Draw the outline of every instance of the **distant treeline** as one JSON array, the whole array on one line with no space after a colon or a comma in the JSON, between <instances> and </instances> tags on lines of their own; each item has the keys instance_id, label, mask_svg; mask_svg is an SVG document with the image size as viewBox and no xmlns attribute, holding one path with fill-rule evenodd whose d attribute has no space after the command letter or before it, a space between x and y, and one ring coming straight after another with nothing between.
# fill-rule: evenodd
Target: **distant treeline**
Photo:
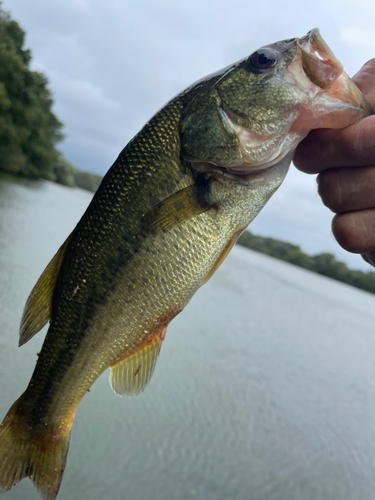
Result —
<instances>
[{"instance_id":1,"label":"distant treeline","mask_svg":"<svg viewBox=\"0 0 375 500\"><path fill-rule=\"evenodd\" d=\"M44 74L30 69L31 54L30 50L24 48L25 33L15 20L11 18L9 13L3 9L0 0L0 171L28 178L37 179L41 178L71 186L76 186L95 191L101 180L100 176L76 170L55 147L64 137L62 131L63 125L52 111L53 101L51 92L48 87L48 80Z\"/></svg>"},{"instance_id":2,"label":"distant treeline","mask_svg":"<svg viewBox=\"0 0 375 500\"><path fill-rule=\"evenodd\" d=\"M333 254L329 253L323 253L311 256L303 252L298 246L276 239L254 235L246 230L239 238L237 243L241 245L291 263L309 270L345 283L369 292L375 293L375 272L371 271L367 272L349 269L345 263L336 260Z\"/></svg>"},{"instance_id":3,"label":"distant treeline","mask_svg":"<svg viewBox=\"0 0 375 500\"><path fill-rule=\"evenodd\" d=\"M58 157L54 167L54 176L55 174L54 182L70 187L78 187L90 191L95 192L101 183L102 177L98 175L92 173L81 171L75 168L60 154Z\"/></svg>"}]
</instances>

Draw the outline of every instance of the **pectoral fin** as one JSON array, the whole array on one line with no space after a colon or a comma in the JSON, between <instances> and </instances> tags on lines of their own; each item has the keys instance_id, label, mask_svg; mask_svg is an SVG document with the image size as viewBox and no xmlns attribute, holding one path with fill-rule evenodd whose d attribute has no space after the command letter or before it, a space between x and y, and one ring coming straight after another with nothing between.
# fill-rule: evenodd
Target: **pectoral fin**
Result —
<instances>
[{"instance_id":1,"label":"pectoral fin","mask_svg":"<svg viewBox=\"0 0 375 500\"><path fill-rule=\"evenodd\" d=\"M166 232L199 214L213 208L215 205L208 200L208 192L209 186L207 182L200 186L195 184L187 187L175 193L157 205L148 213L144 216L141 222L142 231L147 232L152 232L156 234Z\"/></svg>"},{"instance_id":2,"label":"pectoral fin","mask_svg":"<svg viewBox=\"0 0 375 500\"><path fill-rule=\"evenodd\" d=\"M43 272L31 292L26 302L21 320L19 346L21 346L31 339L51 318L52 301L52 297L56 281L70 237L70 235L52 259Z\"/></svg>"},{"instance_id":3,"label":"pectoral fin","mask_svg":"<svg viewBox=\"0 0 375 500\"><path fill-rule=\"evenodd\" d=\"M127 395L131 396L141 394L152 375L160 352L161 345L165 335L166 329L165 327L152 341L124 360L111 367L110 380L111 387L116 394L120 396Z\"/></svg>"}]
</instances>

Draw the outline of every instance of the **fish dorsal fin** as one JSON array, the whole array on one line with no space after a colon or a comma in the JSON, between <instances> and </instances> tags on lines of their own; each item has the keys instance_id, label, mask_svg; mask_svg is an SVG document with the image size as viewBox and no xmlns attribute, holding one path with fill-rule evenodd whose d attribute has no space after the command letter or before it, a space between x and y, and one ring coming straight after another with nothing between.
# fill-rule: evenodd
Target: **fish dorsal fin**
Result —
<instances>
[{"instance_id":1,"label":"fish dorsal fin","mask_svg":"<svg viewBox=\"0 0 375 500\"><path fill-rule=\"evenodd\" d=\"M162 332L154 337L151 342L147 344L135 353L111 367L110 378L110 383L113 390L119 396L127 395L131 396L140 394L142 392L152 376L160 351L161 345L166 331L166 327Z\"/></svg>"},{"instance_id":2,"label":"fish dorsal fin","mask_svg":"<svg viewBox=\"0 0 375 500\"><path fill-rule=\"evenodd\" d=\"M70 237L70 235L49 263L39 278L36 284L32 290L26 302L21 320L19 337L19 346L23 345L31 339L51 318L52 301L52 297L57 278Z\"/></svg>"},{"instance_id":3,"label":"fish dorsal fin","mask_svg":"<svg viewBox=\"0 0 375 500\"><path fill-rule=\"evenodd\" d=\"M206 182L201 185L194 184L180 190L175 193L158 204L149 212L144 216L141 222L141 227L143 231L148 232L150 231L156 234L164 233L192 218L197 215L207 211L215 207L213 203L209 201L208 191L209 189L209 182Z\"/></svg>"}]
</instances>

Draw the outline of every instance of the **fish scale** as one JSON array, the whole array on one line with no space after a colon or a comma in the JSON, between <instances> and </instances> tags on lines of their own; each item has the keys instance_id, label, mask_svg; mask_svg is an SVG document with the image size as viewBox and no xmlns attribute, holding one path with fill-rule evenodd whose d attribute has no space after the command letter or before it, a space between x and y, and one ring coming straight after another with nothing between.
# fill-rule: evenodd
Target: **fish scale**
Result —
<instances>
[{"instance_id":1,"label":"fish scale","mask_svg":"<svg viewBox=\"0 0 375 500\"><path fill-rule=\"evenodd\" d=\"M63 362L56 356L61 352L59 348L63 339L73 337L75 345L66 355L73 359L77 357L76 351L87 330L80 325L88 325L92 314L102 302L106 304L109 300L107 296L113 286L113 281L123 268L127 266L136 250L131 247L134 234L144 213L148 212L156 203L173 193L167 191L163 181L160 186L151 185L151 189L142 191L138 194L138 187L144 179L150 153L154 144L156 150L151 171L156 175L158 164L164 161L163 155L172 157L169 163L175 182L168 185L170 189L186 186L191 179L181 173L176 183L176 171L181 172L176 126L178 104L173 103L170 108L166 109L150 123L145 128L120 155L112 168L108 173L88 210L74 231L55 287L51 320L52 324L39 358L38 368L33 375L33 391L40 402L38 406L38 416L42 405L44 412L49 412L44 403L49 399L43 389L43 381L50 379L57 363L60 368L59 383L65 388L63 370L72 369L70 359ZM101 276L102 280L91 285L92 275ZM102 324L96 333L102 336L106 329ZM162 122L165 132L162 136L157 128ZM101 218L107 221L97 226L97 220ZM89 387L83 386L80 395L84 394ZM51 387L51 391L55 392L59 388ZM158 181L163 180L163 176L157 176ZM163 149L159 144L162 137ZM77 286L81 287L73 294ZM136 199L131 195L137 193ZM62 393L59 399L64 400ZM30 401L33 395L30 391ZM115 258L112 250L116 251Z\"/></svg>"}]
</instances>

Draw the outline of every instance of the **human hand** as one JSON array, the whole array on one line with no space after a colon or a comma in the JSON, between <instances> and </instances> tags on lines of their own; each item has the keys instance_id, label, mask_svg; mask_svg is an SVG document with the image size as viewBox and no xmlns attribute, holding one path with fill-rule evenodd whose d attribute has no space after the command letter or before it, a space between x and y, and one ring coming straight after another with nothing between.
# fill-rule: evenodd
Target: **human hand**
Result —
<instances>
[{"instance_id":1,"label":"human hand","mask_svg":"<svg viewBox=\"0 0 375 500\"><path fill-rule=\"evenodd\" d=\"M294 163L299 170L308 173L317 173L318 191L324 204L337 215L333 216L332 231L339 244L349 252L366 254L375 251L375 114L345 129L334 130L322 129L313 131L299 144L294 157ZM354 81L375 111L375 58L367 62L353 78ZM363 256L365 260L375 266L375 254Z\"/></svg>"}]
</instances>

